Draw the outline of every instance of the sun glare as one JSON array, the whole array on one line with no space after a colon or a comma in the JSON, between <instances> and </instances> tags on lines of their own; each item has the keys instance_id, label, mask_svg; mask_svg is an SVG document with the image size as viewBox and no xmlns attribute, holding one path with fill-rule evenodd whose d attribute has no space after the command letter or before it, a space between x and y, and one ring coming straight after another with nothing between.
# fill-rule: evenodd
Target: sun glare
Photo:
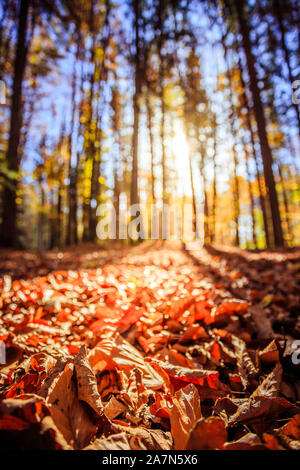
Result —
<instances>
[{"instance_id":1,"label":"sun glare","mask_svg":"<svg viewBox=\"0 0 300 470\"><path fill-rule=\"evenodd\" d=\"M191 196L190 170L189 167L189 148L187 140L181 123L177 121L175 124L175 129L174 136L172 140L172 147L174 155L176 158L176 168L180 184L178 191L179 195L184 195Z\"/></svg>"}]
</instances>

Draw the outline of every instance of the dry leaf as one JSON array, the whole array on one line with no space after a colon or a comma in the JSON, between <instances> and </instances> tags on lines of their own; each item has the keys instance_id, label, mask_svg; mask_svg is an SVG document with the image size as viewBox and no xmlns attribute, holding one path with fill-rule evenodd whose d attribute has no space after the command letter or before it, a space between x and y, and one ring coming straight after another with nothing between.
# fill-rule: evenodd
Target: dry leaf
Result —
<instances>
[{"instance_id":1,"label":"dry leaf","mask_svg":"<svg viewBox=\"0 0 300 470\"><path fill-rule=\"evenodd\" d=\"M186 446L186 450L211 450L222 449L223 445L227 439L227 434L224 421L220 418L214 417L199 420L191 432L188 440Z\"/></svg>"},{"instance_id":2,"label":"dry leaf","mask_svg":"<svg viewBox=\"0 0 300 470\"><path fill-rule=\"evenodd\" d=\"M195 424L201 417L200 397L196 388L193 384L190 384L183 388L182 388L176 392L173 401L173 405L170 417L171 427L171 431L174 441L174 446L175 450L184 450L191 431Z\"/></svg>"}]
</instances>

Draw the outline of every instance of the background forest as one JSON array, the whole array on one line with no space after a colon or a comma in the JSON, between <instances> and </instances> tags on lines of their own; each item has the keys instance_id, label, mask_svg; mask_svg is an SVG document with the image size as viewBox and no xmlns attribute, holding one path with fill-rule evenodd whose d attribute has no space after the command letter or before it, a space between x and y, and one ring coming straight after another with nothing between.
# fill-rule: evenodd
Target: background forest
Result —
<instances>
[{"instance_id":1,"label":"background forest","mask_svg":"<svg viewBox=\"0 0 300 470\"><path fill-rule=\"evenodd\" d=\"M262 249L277 246L293 247L300 244L300 152L299 145L300 123L300 5L298 0L189 0L0 0L0 75L2 95L0 109L0 166L1 246L46 249L96 241L97 207L111 200L118 214L121 199L126 195L130 204L167 204L202 203L204 207L204 242Z\"/></svg>"}]
</instances>

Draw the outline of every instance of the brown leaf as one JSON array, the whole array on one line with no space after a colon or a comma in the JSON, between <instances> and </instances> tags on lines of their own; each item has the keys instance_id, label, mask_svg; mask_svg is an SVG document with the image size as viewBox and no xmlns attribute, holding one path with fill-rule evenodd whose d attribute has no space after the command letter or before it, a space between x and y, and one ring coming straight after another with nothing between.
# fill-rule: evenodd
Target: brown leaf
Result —
<instances>
[{"instance_id":1,"label":"brown leaf","mask_svg":"<svg viewBox=\"0 0 300 470\"><path fill-rule=\"evenodd\" d=\"M171 431L174 441L174 446L175 450L184 450L191 431L195 424L201 417L200 398L197 389L193 384L190 384L183 388L182 388L175 393L170 419L171 425Z\"/></svg>"},{"instance_id":2,"label":"brown leaf","mask_svg":"<svg viewBox=\"0 0 300 470\"><path fill-rule=\"evenodd\" d=\"M283 435L287 436L295 440L299 440L300 442L300 413L295 416L286 424L278 430L277 431L278 435L282 436Z\"/></svg>"},{"instance_id":3,"label":"brown leaf","mask_svg":"<svg viewBox=\"0 0 300 470\"><path fill-rule=\"evenodd\" d=\"M274 364L278 362L279 362L279 351L276 344L275 340L272 340L267 347L260 351L259 356L260 360L265 364L269 365L270 364Z\"/></svg>"},{"instance_id":4,"label":"brown leaf","mask_svg":"<svg viewBox=\"0 0 300 470\"><path fill-rule=\"evenodd\" d=\"M107 438L103 438L95 440L95 441L88 446L83 449L84 450L131 450L127 435L123 432L124 433L115 434Z\"/></svg>"},{"instance_id":5,"label":"brown leaf","mask_svg":"<svg viewBox=\"0 0 300 470\"><path fill-rule=\"evenodd\" d=\"M227 439L227 434L224 421L220 418L214 417L199 420L191 432L188 441L186 445L186 450L211 450L222 449L223 445Z\"/></svg>"},{"instance_id":6,"label":"brown leaf","mask_svg":"<svg viewBox=\"0 0 300 470\"><path fill-rule=\"evenodd\" d=\"M261 450L265 449L265 447L260 439L257 435L252 433L249 433L237 440L232 442L226 442L223 447L226 450Z\"/></svg>"},{"instance_id":7,"label":"brown leaf","mask_svg":"<svg viewBox=\"0 0 300 470\"><path fill-rule=\"evenodd\" d=\"M184 381L196 384L203 385L207 382L204 380L208 380L208 385L213 388L217 389L219 385L219 381L218 379L219 373L213 370L197 369L193 369L185 367L177 366L164 362L155 359L151 359L151 362L154 363L165 371L166 371L169 376L180 379Z\"/></svg>"},{"instance_id":8,"label":"brown leaf","mask_svg":"<svg viewBox=\"0 0 300 470\"><path fill-rule=\"evenodd\" d=\"M282 368L279 362L273 370L263 381L252 394L250 398L261 396L269 398L275 398L279 396L281 382L282 376Z\"/></svg>"},{"instance_id":9,"label":"brown leaf","mask_svg":"<svg viewBox=\"0 0 300 470\"><path fill-rule=\"evenodd\" d=\"M272 326L271 320L267 317L265 309L264 309L259 305L254 305L249 307L248 311L249 311L253 320L258 336L259 339L274 338L274 332Z\"/></svg>"},{"instance_id":10,"label":"brown leaf","mask_svg":"<svg viewBox=\"0 0 300 470\"><path fill-rule=\"evenodd\" d=\"M37 395L31 394L26 394L19 398L2 400L0 414L0 449L41 449L55 450L70 449L64 438L56 426L45 403L44 399Z\"/></svg>"},{"instance_id":11,"label":"brown leaf","mask_svg":"<svg viewBox=\"0 0 300 470\"><path fill-rule=\"evenodd\" d=\"M111 398L105 406L104 410L107 417L112 420L122 413L127 410L127 407L113 396Z\"/></svg>"},{"instance_id":12,"label":"brown leaf","mask_svg":"<svg viewBox=\"0 0 300 470\"><path fill-rule=\"evenodd\" d=\"M66 360L59 358L56 362L55 366L53 368L45 378L38 393L42 397L46 398L48 394L51 387L51 385L55 379L64 369L66 365Z\"/></svg>"},{"instance_id":13,"label":"brown leaf","mask_svg":"<svg viewBox=\"0 0 300 470\"><path fill-rule=\"evenodd\" d=\"M275 436L265 433L263 434L263 438L265 442L265 447L270 450L284 450L284 447L282 447Z\"/></svg>"},{"instance_id":14,"label":"brown leaf","mask_svg":"<svg viewBox=\"0 0 300 470\"><path fill-rule=\"evenodd\" d=\"M148 450L171 450L173 446L173 441L171 433L159 430L153 429L148 429L141 427L135 428L119 425L113 424L112 429L119 433L125 433L130 443L131 449L136 450L140 448Z\"/></svg>"},{"instance_id":15,"label":"brown leaf","mask_svg":"<svg viewBox=\"0 0 300 470\"><path fill-rule=\"evenodd\" d=\"M65 368L54 380L51 386L46 402L50 410L53 419L56 425L61 432L68 443L77 449L80 449L86 446L96 432L98 427L91 419L87 406L80 402L77 395L76 384L74 378L74 364L68 364Z\"/></svg>"},{"instance_id":16,"label":"brown leaf","mask_svg":"<svg viewBox=\"0 0 300 470\"><path fill-rule=\"evenodd\" d=\"M147 405L148 401L148 393L143 383L142 376L140 370L135 368L131 372L129 377L128 384L127 395L134 413L138 416L142 409Z\"/></svg>"},{"instance_id":17,"label":"brown leaf","mask_svg":"<svg viewBox=\"0 0 300 470\"><path fill-rule=\"evenodd\" d=\"M97 364L102 361L106 361L107 365L107 368L114 368L129 371L134 367L140 370L143 378L143 381L146 387L152 389L159 389L163 385L163 381L157 372L153 369L149 363L145 362L143 357L138 350L119 335L118 335L113 338L103 339L91 352L89 356L89 360L93 368L98 369Z\"/></svg>"},{"instance_id":18,"label":"brown leaf","mask_svg":"<svg viewBox=\"0 0 300 470\"><path fill-rule=\"evenodd\" d=\"M232 335L232 344L234 348L236 357L238 371L241 378L244 389L246 389L248 385L250 379L256 376L258 372L257 368L254 365L248 353L245 342L236 336Z\"/></svg>"},{"instance_id":19,"label":"brown leaf","mask_svg":"<svg viewBox=\"0 0 300 470\"><path fill-rule=\"evenodd\" d=\"M240 423L246 423L250 422L257 432L261 433L283 412L295 407L285 399L279 398L279 394L282 371L281 365L279 363L257 388L248 399L243 401L238 407L237 411L229 417L228 424L231 426Z\"/></svg>"},{"instance_id":20,"label":"brown leaf","mask_svg":"<svg viewBox=\"0 0 300 470\"><path fill-rule=\"evenodd\" d=\"M95 375L87 358L87 354L85 345L83 345L75 358L74 362L77 382L78 399L84 401L97 413L101 416L104 414L104 410L100 395L99 395L97 387L97 383Z\"/></svg>"}]
</instances>

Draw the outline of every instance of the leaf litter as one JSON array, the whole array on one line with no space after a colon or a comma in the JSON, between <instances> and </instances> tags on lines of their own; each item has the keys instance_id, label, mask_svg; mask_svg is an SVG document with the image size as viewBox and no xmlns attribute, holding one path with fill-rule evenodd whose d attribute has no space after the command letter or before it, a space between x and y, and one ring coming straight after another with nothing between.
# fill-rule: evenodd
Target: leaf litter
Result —
<instances>
[{"instance_id":1,"label":"leaf litter","mask_svg":"<svg viewBox=\"0 0 300 470\"><path fill-rule=\"evenodd\" d=\"M190 449L300 449L300 420L298 371L287 351L287 343L294 339L290 330L279 333L272 328L282 313L278 307L282 300L278 293L278 278L263 277L264 295L261 299L253 290L254 269L260 275L259 263L250 270L248 291L244 285L239 291L234 282L246 275L237 270L236 254L232 253L225 272L217 274L216 267L225 265L208 253L193 253L194 259L183 251L180 244L156 242L101 255L95 266L85 266L81 251L75 265L68 259L67 267L48 271L46 267L30 268L30 276L5 274L0 281L0 341L5 342L6 362L0 365L0 448L125 450ZM287 315L294 317L295 299L299 294L294 265L290 268L294 279L289 281L293 289L286 303L292 306ZM251 269L245 261L240 270ZM265 292L272 292L267 301Z\"/></svg>"}]
</instances>

